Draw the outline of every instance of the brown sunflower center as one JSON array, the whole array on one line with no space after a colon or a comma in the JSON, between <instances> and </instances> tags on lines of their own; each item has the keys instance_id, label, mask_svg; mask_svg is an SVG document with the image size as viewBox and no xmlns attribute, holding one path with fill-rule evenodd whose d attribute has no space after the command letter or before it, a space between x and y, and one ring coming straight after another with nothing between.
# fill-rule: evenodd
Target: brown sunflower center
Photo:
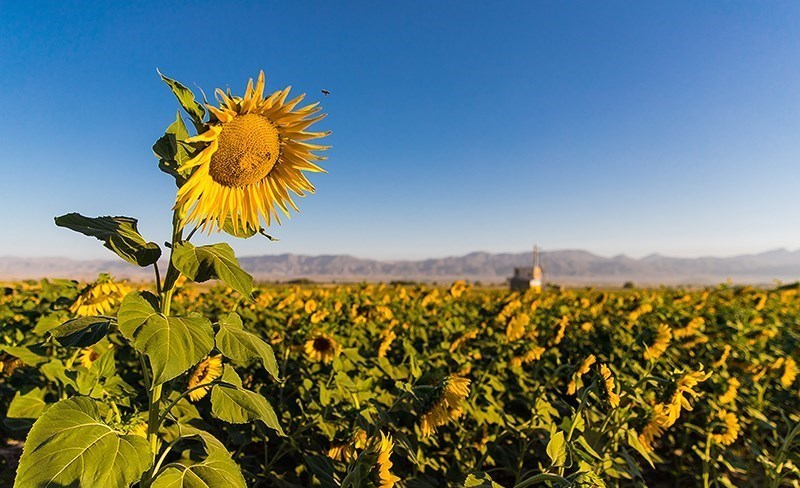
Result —
<instances>
[{"instance_id":1,"label":"brown sunflower center","mask_svg":"<svg viewBox=\"0 0 800 488\"><path fill-rule=\"evenodd\" d=\"M218 150L212 155L209 170L209 174L216 182L229 187L240 187L253 184L261 180L270 172L277 162L280 154L280 141L278 129L265 117L255 114L238 115L231 121L224 124L218 139Z\"/></svg>"},{"instance_id":2,"label":"brown sunflower center","mask_svg":"<svg viewBox=\"0 0 800 488\"><path fill-rule=\"evenodd\" d=\"M321 352L325 352L329 351L332 347L331 341L328 339L323 337L319 337L314 339L314 343L313 344L314 350Z\"/></svg>"}]
</instances>

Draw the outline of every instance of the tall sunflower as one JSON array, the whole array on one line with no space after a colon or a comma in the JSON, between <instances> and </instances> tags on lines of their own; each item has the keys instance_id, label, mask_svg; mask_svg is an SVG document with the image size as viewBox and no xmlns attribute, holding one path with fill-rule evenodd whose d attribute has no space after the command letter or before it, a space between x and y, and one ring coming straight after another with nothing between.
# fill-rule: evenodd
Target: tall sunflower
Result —
<instances>
[{"instance_id":1,"label":"tall sunflower","mask_svg":"<svg viewBox=\"0 0 800 488\"><path fill-rule=\"evenodd\" d=\"M326 136L330 132L310 132L305 129L325 117L317 103L296 108L305 96L304 94L287 101L291 86L263 97L265 81L262 70L255 87L251 78L243 97L237 97L218 89L216 92L220 107L206 105L211 115L205 131L185 142L198 145L198 151L178 169L187 179L178 190L175 208L185 209L184 224L195 223L207 232L225 227L235 232L251 233L259 229L262 216L268 227L273 219L280 224L279 210L289 217L289 207L298 210L289 192L302 196L315 190L303 172L325 172L313 162L326 159L312 152L330 148L306 142Z\"/></svg>"},{"instance_id":2,"label":"tall sunflower","mask_svg":"<svg viewBox=\"0 0 800 488\"><path fill-rule=\"evenodd\" d=\"M461 402L469 396L470 390L469 388L470 380L459 376L453 375L445 378L435 389L433 393L428 399L422 410L421 423L420 427L424 438L434 433L437 428L444 425L451 420L456 419L462 415L463 411L461 407Z\"/></svg>"},{"instance_id":3,"label":"tall sunflower","mask_svg":"<svg viewBox=\"0 0 800 488\"><path fill-rule=\"evenodd\" d=\"M189 379L187 389L191 389L203 385L211 383L222 375L223 368L221 355L216 355L207 358L197 365ZM208 393L210 386L193 389L188 395L191 401L197 401L201 399Z\"/></svg>"}]
</instances>

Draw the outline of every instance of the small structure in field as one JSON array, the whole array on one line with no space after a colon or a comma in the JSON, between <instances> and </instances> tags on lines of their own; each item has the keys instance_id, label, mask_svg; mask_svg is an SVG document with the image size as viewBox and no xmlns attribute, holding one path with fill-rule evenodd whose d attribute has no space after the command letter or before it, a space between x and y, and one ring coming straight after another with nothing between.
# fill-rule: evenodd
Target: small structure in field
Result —
<instances>
[{"instance_id":1,"label":"small structure in field","mask_svg":"<svg viewBox=\"0 0 800 488\"><path fill-rule=\"evenodd\" d=\"M514 268L514 275L508 280L511 291L523 291L528 290L541 291L543 286L543 271L539 261L539 255L538 246L534 246L533 259L533 267L520 267Z\"/></svg>"}]
</instances>

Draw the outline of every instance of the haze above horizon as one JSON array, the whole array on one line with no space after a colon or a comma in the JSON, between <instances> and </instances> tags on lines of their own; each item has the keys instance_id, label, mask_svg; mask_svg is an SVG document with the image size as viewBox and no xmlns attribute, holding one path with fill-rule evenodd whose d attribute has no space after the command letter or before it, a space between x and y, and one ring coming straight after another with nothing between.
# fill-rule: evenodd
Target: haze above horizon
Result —
<instances>
[{"instance_id":1,"label":"haze above horizon","mask_svg":"<svg viewBox=\"0 0 800 488\"><path fill-rule=\"evenodd\" d=\"M108 4L78 9L60 2L0 4L0 97L9 121L1 132L0 256L114 258L102 245L54 225L52 217L70 212L134 216L144 237L161 244L168 236L175 184L158 170L151 148L179 107L154 70L158 68L199 92L229 85L236 94L263 68L271 91L290 84L330 114L320 128L333 130L326 174L311 175L318 194L296 201L302 211L282 226L267 230L281 241L228 239L241 256L272 254L346 254L365 258L406 259L463 255L473 251L520 252L537 242L545 249L585 249L600 255L729 256L800 247L800 214L795 212L800 170L800 4L793 2L546 3L510 2L491 10L482 2L347 3L306 2L290 5L245 3L220 9L213 2ZM175 16L185 19L183 31L171 30Z\"/></svg>"}]
</instances>

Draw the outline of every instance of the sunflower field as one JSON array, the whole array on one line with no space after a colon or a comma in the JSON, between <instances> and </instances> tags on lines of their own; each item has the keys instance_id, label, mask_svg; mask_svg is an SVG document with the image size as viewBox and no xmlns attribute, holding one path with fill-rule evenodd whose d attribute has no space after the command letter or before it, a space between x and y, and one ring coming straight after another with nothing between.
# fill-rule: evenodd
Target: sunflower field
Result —
<instances>
[{"instance_id":1,"label":"sunflower field","mask_svg":"<svg viewBox=\"0 0 800 488\"><path fill-rule=\"evenodd\" d=\"M800 482L800 384L796 359L800 350L800 291L796 285L764 290L727 285L699 290L575 290L516 293L455 283L451 287L370 285L330 286L257 285L250 299L223 285L200 286L178 280L171 305L177 316L198 312L212 321L217 340L201 362L164 383L164 397L174 406L156 440L162 451L161 467L183 463L185 476L157 486L232 486L223 466L235 461L247 486L309 487L370 486L442 487L615 486L798 486ZM125 438L147 439L148 384L143 383L141 358L121 333L126 296L156 291L103 276L91 284L54 280L8 284L0 295L1 350L0 409L3 413L1 484L12 484L23 444L31 442L33 422L69 420L59 408L67 402L90 401L97 421ZM249 333L275 352L233 355L220 332L243 338ZM269 401L246 403L215 389L231 382ZM116 317L107 330L96 327L63 329L64 324L95 316ZM189 433L202 442L177 442Z\"/></svg>"}]
</instances>

